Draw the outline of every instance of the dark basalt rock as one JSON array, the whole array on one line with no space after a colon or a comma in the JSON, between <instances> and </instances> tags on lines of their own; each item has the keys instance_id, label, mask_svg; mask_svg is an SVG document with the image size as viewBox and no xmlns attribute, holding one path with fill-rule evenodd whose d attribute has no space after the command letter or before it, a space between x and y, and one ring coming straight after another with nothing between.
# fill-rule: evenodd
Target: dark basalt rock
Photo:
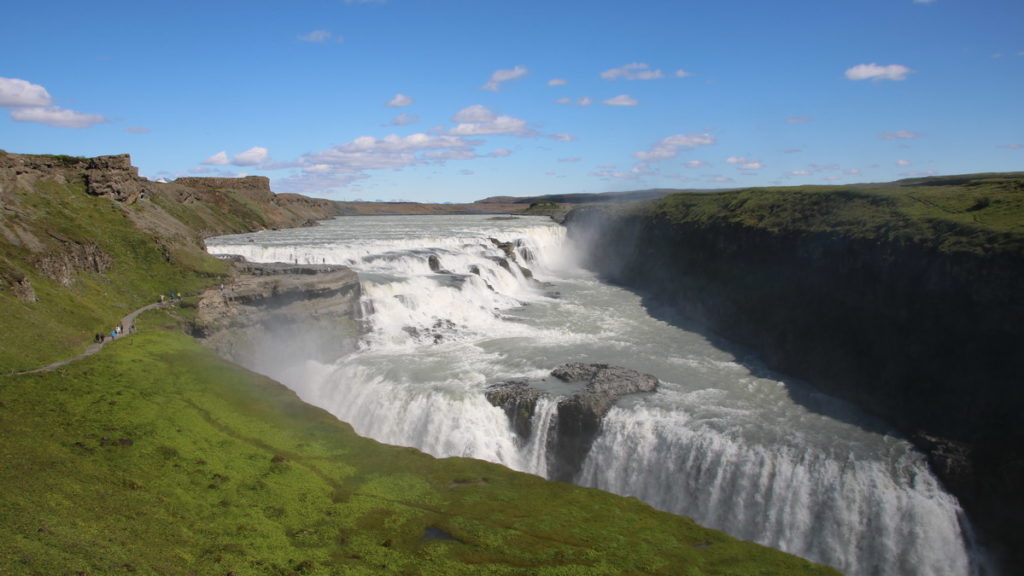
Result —
<instances>
[{"instance_id":1,"label":"dark basalt rock","mask_svg":"<svg viewBox=\"0 0 1024 576\"><path fill-rule=\"evenodd\" d=\"M556 369L551 374L566 383L585 382L583 389L558 402L557 432L554 446L557 457L554 461L549 461L549 476L556 480L570 481L579 471L585 458L600 430L602 419L620 397L630 394L656 391L659 380L653 376L628 369L600 364L569 363Z\"/></svg>"},{"instance_id":2,"label":"dark basalt rock","mask_svg":"<svg viewBox=\"0 0 1024 576\"><path fill-rule=\"evenodd\" d=\"M531 387L527 380L513 380L489 387L484 393L490 404L503 408L507 415L517 436L523 439L529 438L532 434L532 420L538 399L547 393Z\"/></svg>"},{"instance_id":3,"label":"dark basalt rock","mask_svg":"<svg viewBox=\"0 0 1024 576\"><path fill-rule=\"evenodd\" d=\"M441 266L439 256L432 254L428 256L428 265L432 272L440 274L451 274L453 273L445 269Z\"/></svg>"},{"instance_id":4,"label":"dark basalt rock","mask_svg":"<svg viewBox=\"0 0 1024 576\"><path fill-rule=\"evenodd\" d=\"M567 363L553 370L550 375L566 383L581 385L580 389L560 399L557 404L557 417L548 436L548 474L551 479L571 482L580 469L584 460L600 430L603 418L620 397L631 394L656 391L659 381L653 376L629 369L601 364ZM525 442L533 433L533 418L538 400L549 393L533 387L527 380L518 379L490 386L484 394L491 403L505 410L517 435Z\"/></svg>"}]
</instances>

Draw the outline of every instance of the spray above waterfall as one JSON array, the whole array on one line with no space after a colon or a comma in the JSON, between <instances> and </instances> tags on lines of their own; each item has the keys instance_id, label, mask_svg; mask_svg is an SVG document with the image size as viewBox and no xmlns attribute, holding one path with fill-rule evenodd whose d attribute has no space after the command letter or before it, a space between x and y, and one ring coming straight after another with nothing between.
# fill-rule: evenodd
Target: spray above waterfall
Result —
<instances>
[{"instance_id":1,"label":"spray above waterfall","mask_svg":"<svg viewBox=\"0 0 1024 576\"><path fill-rule=\"evenodd\" d=\"M608 364L651 374L661 381L656 391L624 395L601 417L596 434L575 457L570 480L643 500L733 534L835 566L850 574L968 574L973 571L963 516L955 500L943 491L912 446L862 417L835 419L828 414L857 412L825 396L816 400L836 410L814 410L793 400L800 385L746 366L701 335L648 316L636 294L605 284L577 266L563 228L544 218L492 219L486 216L346 217L312 228L213 238L207 244L213 254L239 254L252 261L345 264L359 273L366 330L359 350L329 364L303 359L271 372L310 403L325 408L363 434L384 442L415 447L433 455L481 458L542 476L563 475L567 468L556 450L567 445L558 402L574 392L550 373L563 363ZM531 410L528 435L504 407L492 404L485 395L489 387L518 379L542 391Z\"/></svg>"}]
</instances>

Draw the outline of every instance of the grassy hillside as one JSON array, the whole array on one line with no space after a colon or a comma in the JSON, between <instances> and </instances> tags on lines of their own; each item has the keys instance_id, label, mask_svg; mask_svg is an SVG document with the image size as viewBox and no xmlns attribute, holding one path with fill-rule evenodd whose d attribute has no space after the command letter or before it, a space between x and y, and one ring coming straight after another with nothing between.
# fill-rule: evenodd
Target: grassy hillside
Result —
<instances>
[{"instance_id":1,"label":"grassy hillside","mask_svg":"<svg viewBox=\"0 0 1024 576\"><path fill-rule=\"evenodd\" d=\"M432 458L411 449L389 447L361 438L328 413L306 405L284 386L225 362L184 335L190 309L152 311L138 319L139 332L107 345L97 354L48 373L17 375L13 373L78 353L96 332L109 330L123 315L169 291L189 293L219 282L228 270L203 252L197 236L275 222L249 196L217 191L218 206L180 187L157 187L133 204L87 195L81 175L63 167L77 165L73 158L29 179L0 171L0 441L0 575L127 574L562 574L818 574L835 572L776 551L737 540L627 498L543 480L480 461Z\"/></svg>"},{"instance_id":2,"label":"grassy hillside","mask_svg":"<svg viewBox=\"0 0 1024 576\"><path fill-rule=\"evenodd\" d=\"M771 230L827 231L856 237L915 242L952 252L963 251L980 253L1021 248L1020 238L1024 231L1024 173L1007 173L917 179L877 185L777 187L745 189L713 193L678 193L642 206L642 210L676 221L727 222Z\"/></svg>"},{"instance_id":3,"label":"grassy hillside","mask_svg":"<svg viewBox=\"0 0 1024 576\"><path fill-rule=\"evenodd\" d=\"M160 329L162 316L144 317L140 332L58 372L0 379L0 518L0 574L150 573L159 574L761 574L830 573L801 560L702 528L687 519L658 512L635 500L552 482L477 461L461 459L437 460L410 449L385 446L358 436L327 413L302 403L283 386L224 362L183 335Z\"/></svg>"},{"instance_id":4,"label":"grassy hillside","mask_svg":"<svg viewBox=\"0 0 1024 576\"><path fill-rule=\"evenodd\" d=\"M146 210L147 206L124 206L109 199L86 196L82 182L41 181L32 189L17 189L0 222L6 237L0 244L0 321L0 371L22 370L36 367L83 350L95 333L107 332L127 313L170 292L193 293L228 271L223 263L203 255L200 246L185 238L164 237L136 228L129 218L130 212ZM35 298L21 298L9 287L17 282L28 283Z\"/></svg>"}]
</instances>

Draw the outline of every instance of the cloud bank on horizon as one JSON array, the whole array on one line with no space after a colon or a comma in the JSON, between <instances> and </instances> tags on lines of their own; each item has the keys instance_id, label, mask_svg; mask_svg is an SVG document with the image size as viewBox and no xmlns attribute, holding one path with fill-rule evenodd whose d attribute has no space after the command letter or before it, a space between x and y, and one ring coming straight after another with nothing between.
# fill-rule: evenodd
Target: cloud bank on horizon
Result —
<instances>
[{"instance_id":1,"label":"cloud bank on horizon","mask_svg":"<svg viewBox=\"0 0 1024 576\"><path fill-rule=\"evenodd\" d=\"M11 152L95 155L129 152L146 177L267 175L275 190L351 200L473 201L487 196L585 192L663 187L698 188L881 181L932 174L1024 170L1024 114L1017 96L1024 91L1024 4L1016 1L873 0L824 8L812 0L745 5L742 11L721 3L700 4L643 0L625 3L498 1L320 0L289 7L266 1L203 3L188 0L170 7L96 8L84 14L68 0L56 0L43 20L27 5L15 4L0 25L0 49L19 56L0 67L0 147Z\"/></svg>"}]
</instances>

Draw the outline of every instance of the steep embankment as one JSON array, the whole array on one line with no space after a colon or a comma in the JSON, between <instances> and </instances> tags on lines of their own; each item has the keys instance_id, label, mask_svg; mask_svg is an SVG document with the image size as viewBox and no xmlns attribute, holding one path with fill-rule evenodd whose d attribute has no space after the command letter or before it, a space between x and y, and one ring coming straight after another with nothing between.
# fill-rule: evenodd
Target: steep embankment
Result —
<instances>
[{"instance_id":1,"label":"steep embankment","mask_svg":"<svg viewBox=\"0 0 1024 576\"><path fill-rule=\"evenodd\" d=\"M0 371L32 369L83 350L96 333L108 332L122 315L171 292L192 294L230 271L227 265L208 256L203 249L204 237L263 228L299 226L338 214L335 204L325 200L273 195L266 178L222 179L184 179L163 185L139 178L127 155L87 158L0 153L0 306L5 311L0 320L0 330L10 345L0 346Z\"/></svg>"},{"instance_id":2,"label":"steep embankment","mask_svg":"<svg viewBox=\"0 0 1024 576\"><path fill-rule=\"evenodd\" d=\"M437 460L410 449L388 447L355 436L348 425L302 402L287 388L220 359L183 333L196 326L195 298L188 296L174 308L141 315L138 332L109 343L98 353L50 372L18 375L11 373L77 354L96 332L109 330L124 314L168 292L197 293L226 281L226 293L245 302L269 302L239 326L230 309L210 315L215 329L246 328L248 320L279 325L273 315L305 305L329 310L352 305L351 273L332 269L322 278L302 278L295 290L281 288L295 279L252 280L253 284L227 284L228 265L204 253L202 236L296 224L331 215L333 205L267 194L265 179L217 180L158 185L138 179L127 157L77 158L0 154L0 481L0 574L523 574L674 574L835 573L800 559L733 539L632 500L515 473L488 463L459 459Z\"/></svg>"},{"instance_id":3,"label":"steep embankment","mask_svg":"<svg viewBox=\"0 0 1024 576\"><path fill-rule=\"evenodd\" d=\"M773 369L807 380L828 393L851 400L908 434L928 453L931 464L988 535L1014 551L1024 549L1016 524L1024 509L1024 339L1024 174L925 179L880 186L756 189L707 194L682 194L628 209L586 208L569 214L570 234L590 247L590 265L615 281L644 291L653 311L666 307L753 351ZM1013 564L1020 565L1020 552L1011 552Z\"/></svg>"}]
</instances>

